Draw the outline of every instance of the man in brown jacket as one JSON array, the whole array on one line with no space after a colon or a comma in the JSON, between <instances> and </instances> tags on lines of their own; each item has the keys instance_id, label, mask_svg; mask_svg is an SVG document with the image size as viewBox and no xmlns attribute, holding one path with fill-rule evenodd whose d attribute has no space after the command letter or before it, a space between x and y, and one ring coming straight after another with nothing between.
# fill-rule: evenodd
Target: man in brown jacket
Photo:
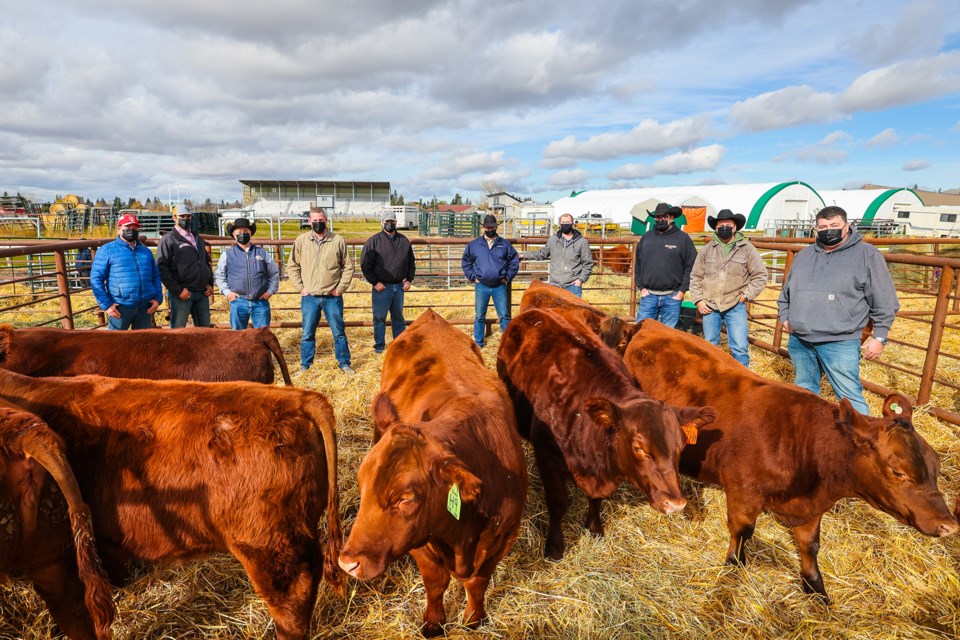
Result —
<instances>
[{"instance_id":1,"label":"man in brown jacket","mask_svg":"<svg viewBox=\"0 0 960 640\"><path fill-rule=\"evenodd\" d=\"M328 229L325 211L319 207L312 207L309 216L311 230L297 237L294 242L287 265L290 282L300 292L303 333L301 343L301 370L305 371L312 365L315 353L315 336L321 312L325 315L333 335L335 357L341 370L348 375L353 375L350 352L344 329L342 294L349 288L353 276L354 268L345 240Z\"/></svg>"},{"instance_id":2,"label":"man in brown jacket","mask_svg":"<svg viewBox=\"0 0 960 640\"><path fill-rule=\"evenodd\" d=\"M715 217L708 217L708 223L715 231L714 237L701 249L695 261L690 278L690 294L702 316L704 338L718 346L722 324L726 324L728 340L733 357L749 368L747 301L755 299L765 288L767 280L766 266L758 251L740 232L746 220L742 214L734 214L728 209L722 209Z\"/></svg>"}]
</instances>

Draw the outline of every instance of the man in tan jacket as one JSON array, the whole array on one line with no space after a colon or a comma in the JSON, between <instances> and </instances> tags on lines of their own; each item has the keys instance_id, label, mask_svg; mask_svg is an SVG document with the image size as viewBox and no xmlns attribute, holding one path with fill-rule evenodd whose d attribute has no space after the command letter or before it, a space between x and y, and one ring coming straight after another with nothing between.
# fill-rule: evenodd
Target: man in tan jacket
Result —
<instances>
[{"instance_id":1,"label":"man in tan jacket","mask_svg":"<svg viewBox=\"0 0 960 640\"><path fill-rule=\"evenodd\" d=\"M301 343L301 370L305 371L312 365L315 353L315 336L321 312L325 315L333 335L335 356L340 369L348 375L353 375L350 352L344 329L342 294L349 288L354 270L353 262L348 252L345 240L328 229L325 211L319 207L312 207L309 216L311 230L297 237L294 242L287 265L290 282L300 291L303 333Z\"/></svg>"},{"instance_id":2,"label":"man in tan jacket","mask_svg":"<svg viewBox=\"0 0 960 640\"><path fill-rule=\"evenodd\" d=\"M708 217L708 223L715 231L714 237L701 249L695 261L690 277L690 294L702 316L704 338L718 346L722 324L726 324L728 340L733 357L749 368L748 332L748 319L745 303L756 298L765 288L767 280L766 266L758 251L740 232L746 220L742 214L734 214L728 209L722 209L715 217Z\"/></svg>"}]
</instances>

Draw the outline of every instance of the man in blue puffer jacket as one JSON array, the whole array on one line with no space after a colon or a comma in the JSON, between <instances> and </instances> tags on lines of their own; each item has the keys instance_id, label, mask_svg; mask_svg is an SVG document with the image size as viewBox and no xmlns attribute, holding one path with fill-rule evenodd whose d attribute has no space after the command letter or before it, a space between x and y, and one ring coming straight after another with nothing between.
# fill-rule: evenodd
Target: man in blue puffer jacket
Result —
<instances>
[{"instance_id":1,"label":"man in blue puffer jacket","mask_svg":"<svg viewBox=\"0 0 960 640\"><path fill-rule=\"evenodd\" d=\"M519 268L519 254L508 241L497 235L498 220L491 214L487 214L483 221L484 235L471 241L467 246L462 257L462 269L468 280L475 284L475 312L474 335L476 343L481 349L484 345L486 312L492 297L499 320L501 332L505 330L511 318L506 285L517 275Z\"/></svg>"},{"instance_id":2,"label":"man in blue puffer jacket","mask_svg":"<svg viewBox=\"0 0 960 640\"><path fill-rule=\"evenodd\" d=\"M90 284L97 303L108 317L109 329L118 330L153 328L153 315L162 300L161 278L152 252L139 242L139 221L133 214L123 214L118 221L118 239L99 248L95 256L90 271Z\"/></svg>"}]
</instances>

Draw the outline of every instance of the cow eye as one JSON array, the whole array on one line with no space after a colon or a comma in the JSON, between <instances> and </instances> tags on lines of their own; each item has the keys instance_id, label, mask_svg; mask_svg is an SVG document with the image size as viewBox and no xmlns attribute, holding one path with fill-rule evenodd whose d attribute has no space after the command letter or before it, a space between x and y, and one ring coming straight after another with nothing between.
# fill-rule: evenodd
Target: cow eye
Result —
<instances>
[{"instance_id":1,"label":"cow eye","mask_svg":"<svg viewBox=\"0 0 960 640\"><path fill-rule=\"evenodd\" d=\"M394 504L394 508L403 513L409 514L416 510L418 505L418 501L415 495L405 495L397 500Z\"/></svg>"},{"instance_id":2,"label":"cow eye","mask_svg":"<svg viewBox=\"0 0 960 640\"><path fill-rule=\"evenodd\" d=\"M897 480L901 482L905 482L910 481L909 476L901 471L895 468L891 467L890 470L893 475Z\"/></svg>"},{"instance_id":3,"label":"cow eye","mask_svg":"<svg viewBox=\"0 0 960 640\"><path fill-rule=\"evenodd\" d=\"M642 447L638 446L634 446L634 453L637 458L641 460L646 459L649 455Z\"/></svg>"}]
</instances>

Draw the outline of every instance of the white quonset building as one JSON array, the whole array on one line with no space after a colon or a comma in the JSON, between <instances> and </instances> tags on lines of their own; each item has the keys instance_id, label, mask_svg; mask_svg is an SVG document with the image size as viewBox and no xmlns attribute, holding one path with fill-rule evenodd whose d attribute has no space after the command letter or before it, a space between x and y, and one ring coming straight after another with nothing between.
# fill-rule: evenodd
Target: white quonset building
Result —
<instances>
[{"instance_id":1,"label":"white quonset building","mask_svg":"<svg viewBox=\"0 0 960 640\"><path fill-rule=\"evenodd\" d=\"M900 208L923 207L923 200L911 189L901 188L899 189L868 189L825 191L820 192L825 204L829 206L839 206L845 210L849 219L861 219L863 224L871 224L876 220L895 220L894 208Z\"/></svg>"},{"instance_id":2,"label":"white quonset building","mask_svg":"<svg viewBox=\"0 0 960 640\"><path fill-rule=\"evenodd\" d=\"M588 190L554 202L554 217L570 212L575 218L586 213L598 213L622 225L630 225L635 232L640 224L645 222L649 211L653 211L658 203L663 202L685 208L685 229L693 232L704 231L707 216L716 216L718 211L726 208L747 217L746 230L763 230L774 226L773 221L811 220L825 204L817 191L802 181L776 183L674 187L659 187L632 189Z\"/></svg>"}]
</instances>

